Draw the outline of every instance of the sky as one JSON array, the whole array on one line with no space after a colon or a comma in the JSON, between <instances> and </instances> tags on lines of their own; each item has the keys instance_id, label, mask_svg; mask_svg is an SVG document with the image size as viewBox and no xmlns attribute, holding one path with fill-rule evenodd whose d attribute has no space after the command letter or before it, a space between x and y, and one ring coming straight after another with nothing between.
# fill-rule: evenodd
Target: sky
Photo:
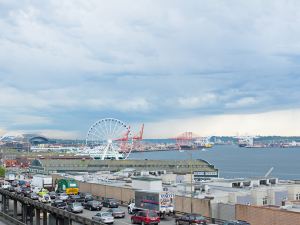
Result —
<instances>
[{"instance_id":1,"label":"sky","mask_svg":"<svg viewBox=\"0 0 300 225\"><path fill-rule=\"evenodd\" d=\"M145 123L145 138L163 138L174 137L185 131L192 131L200 135L300 135L300 69L300 0L253 0L249 1L191 0L187 1L167 0L145 0L141 1L121 0L51 0L47 1L33 0L0 0L0 133L15 132L38 133L57 138L84 138L90 126L99 119L110 117L116 118L130 124L134 133Z\"/></svg>"}]
</instances>

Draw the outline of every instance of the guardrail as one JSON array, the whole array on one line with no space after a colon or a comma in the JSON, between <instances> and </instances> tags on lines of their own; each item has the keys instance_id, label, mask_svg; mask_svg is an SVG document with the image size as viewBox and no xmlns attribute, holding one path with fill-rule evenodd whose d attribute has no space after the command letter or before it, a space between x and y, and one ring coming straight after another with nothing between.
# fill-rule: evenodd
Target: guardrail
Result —
<instances>
[{"instance_id":1,"label":"guardrail","mask_svg":"<svg viewBox=\"0 0 300 225\"><path fill-rule=\"evenodd\" d=\"M20 225L26 225L26 224L9 215L2 212L0 212L0 217L2 217L7 220L13 223L13 224Z\"/></svg>"},{"instance_id":2,"label":"guardrail","mask_svg":"<svg viewBox=\"0 0 300 225\"><path fill-rule=\"evenodd\" d=\"M99 222L67 211L39 202L33 200L29 198L20 196L14 193L1 189L0 190L0 194L7 196L11 199L16 200L24 204L33 206L35 209L39 209L55 215L61 218L66 218L75 222L77 222L86 225L104 225L104 223ZM5 215L9 216L6 214L5 214Z\"/></svg>"}]
</instances>

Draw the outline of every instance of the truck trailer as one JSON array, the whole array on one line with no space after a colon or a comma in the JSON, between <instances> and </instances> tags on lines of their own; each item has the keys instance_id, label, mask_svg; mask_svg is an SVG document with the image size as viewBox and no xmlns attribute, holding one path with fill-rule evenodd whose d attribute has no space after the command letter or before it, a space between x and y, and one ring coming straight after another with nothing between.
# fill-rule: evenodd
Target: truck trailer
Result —
<instances>
[{"instance_id":1,"label":"truck trailer","mask_svg":"<svg viewBox=\"0 0 300 225\"><path fill-rule=\"evenodd\" d=\"M34 175L32 179L31 184L34 188L35 187L42 189L44 188L49 190L52 189L52 177L48 176L40 175Z\"/></svg>"},{"instance_id":2,"label":"truck trailer","mask_svg":"<svg viewBox=\"0 0 300 225\"><path fill-rule=\"evenodd\" d=\"M138 212L136 211L147 210L153 210L157 212L160 217L164 217L166 215L173 215L175 212L174 208L175 204L175 195L173 192L163 191L156 191L140 190L136 190L135 193L135 199L130 200L128 207L128 213L131 214Z\"/></svg>"},{"instance_id":3,"label":"truck trailer","mask_svg":"<svg viewBox=\"0 0 300 225\"><path fill-rule=\"evenodd\" d=\"M59 179L57 182L56 192L62 193L64 192L69 195L77 195L79 191L78 185L76 181L73 179Z\"/></svg>"}]
</instances>

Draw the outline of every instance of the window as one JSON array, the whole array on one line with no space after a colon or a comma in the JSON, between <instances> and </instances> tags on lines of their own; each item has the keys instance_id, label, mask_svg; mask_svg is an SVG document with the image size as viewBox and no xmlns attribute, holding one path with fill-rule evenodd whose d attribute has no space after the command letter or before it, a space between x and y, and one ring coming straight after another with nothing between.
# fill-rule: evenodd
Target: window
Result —
<instances>
[{"instance_id":1,"label":"window","mask_svg":"<svg viewBox=\"0 0 300 225\"><path fill-rule=\"evenodd\" d=\"M267 205L268 204L267 197L264 197L263 200L263 205Z\"/></svg>"},{"instance_id":2,"label":"window","mask_svg":"<svg viewBox=\"0 0 300 225\"><path fill-rule=\"evenodd\" d=\"M296 196L296 200L300 200L300 193L297 193Z\"/></svg>"},{"instance_id":3,"label":"window","mask_svg":"<svg viewBox=\"0 0 300 225\"><path fill-rule=\"evenodd\" d=\"M143 216L143 212L141 211L140 210L137 214L137 216Z\"/></svg>"}]
</instances>

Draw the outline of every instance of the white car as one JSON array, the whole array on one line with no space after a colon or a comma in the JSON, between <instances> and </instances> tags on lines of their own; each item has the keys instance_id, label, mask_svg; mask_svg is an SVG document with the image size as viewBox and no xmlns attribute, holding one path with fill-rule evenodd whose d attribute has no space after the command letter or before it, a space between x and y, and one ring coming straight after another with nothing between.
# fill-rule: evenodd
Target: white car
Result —
<instances>
[{"instance_id":1,"label":"white car","mask_svg":"<svg viewBox=\"0 0 300 225\"><path fill-rule=\"evenodd\" d=\"M58 195L58 199L63 201L67 201L69 198L69 196L65 193L61 193Z\"/></svg>"},{"instance_id":2,"label":"white car","mask_svg":"<svg viewBox=\"0 0 300 225\"><path fill-rule=\"evenodd\" d=\"M48 194L44 194L44 195L39 197L39 201L45 203L51 203L51 199L49 195Z\"/></svg>"},{"instance_id":3,"label":"white car","mask_svg":"<svg viewBox=\"0 0 300 225\"><path fill-rule=\"evenodd\" d=\"M114 218L111 213L105 212L100 212L96 214L92 217L92 221L93 220L105 223L106 224L113 224L114 222Z\"/></svg>"},{"instance_id":4,"label":"white car","mask_svg":"<svg viewBox=\"0 0 300 225\"><path fill-rule=\"evenodd\" d=\"M31 187L31 191L35 193L37 193L41 191L41 188L37 187Z\"/></svg>"},{"instance_id":5,"label":"white car","mask_svg":"<svg viewBox=\"0 0 300 225\"><path fill-rule=\"evenodd\" d=\"M9 183L4 183L1 187L2 189L7 190L11 187L11 184Z\"/></svg>"}]
</instances>

